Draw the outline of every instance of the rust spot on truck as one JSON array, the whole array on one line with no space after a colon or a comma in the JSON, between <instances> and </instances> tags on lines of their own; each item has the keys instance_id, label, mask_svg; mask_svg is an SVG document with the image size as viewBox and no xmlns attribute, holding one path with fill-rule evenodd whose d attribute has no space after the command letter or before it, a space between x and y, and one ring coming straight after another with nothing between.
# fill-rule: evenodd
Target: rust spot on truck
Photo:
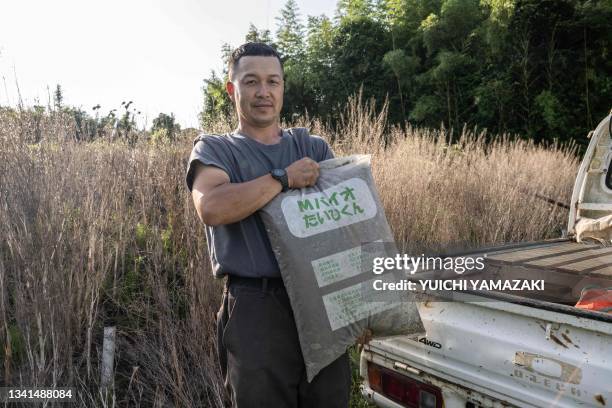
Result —
<instances>
[{"instance_id":1,"label":"rust spot on truck","mask_svg":"<svg viewBox=\"0 0 612 408\"><path fill-rule=\"evenodd\" d=\"M567 329L564 334L563 332L561 335L564 340L568 343L574 346L574 347L579 349L580 348L577 344L573 343L573 342L569 336L565 333L569 333L569 331Z\"/></svg>"},{"instance_id":2,"label":"rust spot on truck","mask_svg":"<svg viewBox=\"0 0 612 408\"><path fill-rule=\"evenodd\" d=\"M578 367L558 359L528 352L517 351L512 362L518 368L522 369L537 375L556 380L577 385L581 383L582 379L582 370ZM519 370L515 370L515 374L519 376L519 378L523 378L523 373Z\"/></svg>"},{"instance_id":3,"label":"rust spot on truck","mask_svg":"<svg viewBox=\"0 0 612 408\"><path fill-rule=\"evenodd\" d=\"M557 337L553 334L551 334L550 337L554 342L563 347L567 349L568 348L566 344L565 344Z\"/></svg>"},{"instance_id":4,"label":"rust spot on truck","mask_svg":"<svg viewBox=\"0 0 612 408\"><path fill-rule=\"evenodd\" d=\"M598 394L594 396L594 398L597 402L603 406L607 405L606 404L606 402L604 398L601 394Z\"/></svg>"}]
</instances>

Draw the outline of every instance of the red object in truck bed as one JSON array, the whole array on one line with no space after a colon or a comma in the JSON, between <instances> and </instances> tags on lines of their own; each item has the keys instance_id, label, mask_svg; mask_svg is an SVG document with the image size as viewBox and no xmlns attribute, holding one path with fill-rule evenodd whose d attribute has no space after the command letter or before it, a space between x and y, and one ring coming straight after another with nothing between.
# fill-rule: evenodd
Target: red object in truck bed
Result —
<instances>
[{"instance_id":1,"label":"red object in truck bed","mask_svg":"<svg viewBox=\"0 0 612 408\"><path fill-rule=\"evenodd\" d=\"M576 305L577 308L612 313L612 288L586 288L582 291L580 299Z\"/></svg>"}]
</instances>

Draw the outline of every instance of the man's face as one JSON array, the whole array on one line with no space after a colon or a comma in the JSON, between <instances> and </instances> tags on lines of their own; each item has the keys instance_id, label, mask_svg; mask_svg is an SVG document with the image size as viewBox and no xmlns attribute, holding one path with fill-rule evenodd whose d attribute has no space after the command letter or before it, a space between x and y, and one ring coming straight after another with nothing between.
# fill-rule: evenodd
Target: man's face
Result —
<instances>
[{"instance_id":1,"label":"man's face","mask_svg":"<svg viewBox=\"0 0 612 408\"><path fill-rule=\"evenodd\" d=\"M235 104L240 120L252 126L259 127L266 127L274 124L278 119L283 103L284 82L281 65L277 58L272 56L246 56L239 59L238 63L233 73L233 80L226 83L226 89L231 99Z\"/></svg>"}]
</instances>

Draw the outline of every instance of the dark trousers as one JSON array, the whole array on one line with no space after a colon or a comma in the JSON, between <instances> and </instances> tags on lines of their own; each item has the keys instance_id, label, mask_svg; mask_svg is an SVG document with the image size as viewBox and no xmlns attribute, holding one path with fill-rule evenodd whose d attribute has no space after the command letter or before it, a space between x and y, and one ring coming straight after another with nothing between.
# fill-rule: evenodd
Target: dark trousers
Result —
<instances>
[{"instance_id":1,"label":"dark trousers","mask_svg":"<svg viewBox=\"0 0 612 408\"><path fill-rule=\"evenodd\" d=\"M222 305L217 316L217 342L220 364L226 387L230 394L233 407L240 408L259 407L274 408L292 407L348 408L351 383L351 376L348 353L343 355L321 371L312 381L308 383L294 319L288 296L280 279L270 279L263 285L260 279L231 279L225 288Z\"/></svg>"}]
</instances>

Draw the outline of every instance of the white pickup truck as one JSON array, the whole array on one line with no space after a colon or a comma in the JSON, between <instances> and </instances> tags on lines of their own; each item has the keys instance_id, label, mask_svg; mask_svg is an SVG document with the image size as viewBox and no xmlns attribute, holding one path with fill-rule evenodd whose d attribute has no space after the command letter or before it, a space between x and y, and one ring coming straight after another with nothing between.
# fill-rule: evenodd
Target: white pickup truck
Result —
<instances>
[{"instance_id":1,"label":"white pickup truck","mask_svg":"<svg viewBox=\"0 0 612 408\"><path fill-rule=\"evenodd\" d=\"M518 244L472 251L474 255L487 253L487 268L496 268L495 277L516 276L545 279L548 291L542 292L461 291L453 292L452 301L433 294L430 300L418 301L418 308L426 332L420 334L375 338L363 347L360 362L360 373L363 380L362 393L368 400L381 407L452 408L491 407L612 407L612 313L574 308L583 288L594 284L603 288L612 286L612 247L597 243L578 242L576 224L582 219L600 219L612 214L612 145L609 114L590 135L590 142L578 173L572 195L567 237L528 244Z\"/></svg>"}]
</instances>

